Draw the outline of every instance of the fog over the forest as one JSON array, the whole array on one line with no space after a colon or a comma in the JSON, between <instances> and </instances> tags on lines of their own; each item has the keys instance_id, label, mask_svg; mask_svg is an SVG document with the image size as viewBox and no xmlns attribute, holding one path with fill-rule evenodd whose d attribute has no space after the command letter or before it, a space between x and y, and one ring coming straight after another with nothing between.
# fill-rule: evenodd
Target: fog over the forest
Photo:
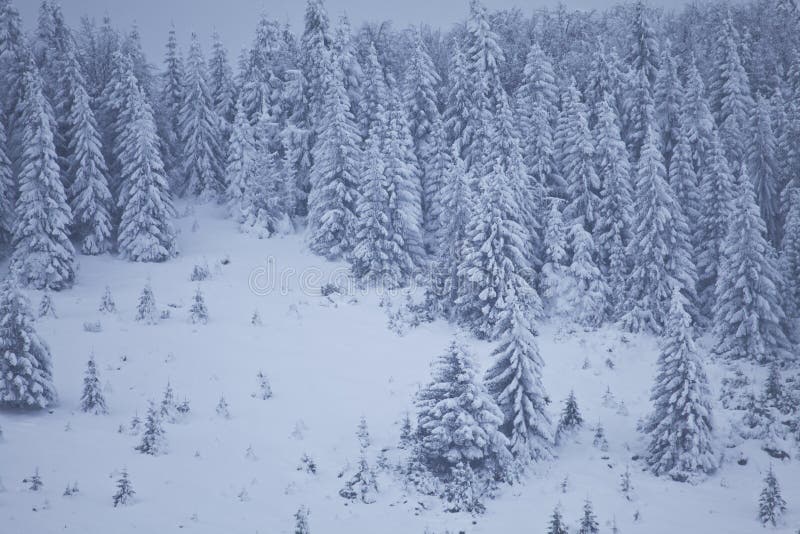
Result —
<instances>
[{"instance_id":1,"label":"fog over the forest","mask_svg":"<svg viewBox=\"0 0 800 534\"><path fill-rule=\"evenodd\" d=\"M230 0L222 2L213 0L64 0L61 6L69 24L76 27L83 15L100 18L107 12L118 27L126 27L134 23L138 24L144 48L151 62L160 64L165 40L171 21L175 22L182 43L187 44L190 31L197 32L206 44L212 31L217 29L233 58L242 48L250 45L259 13L266 12L276 19L289 22L296 31L301 31L305 2L293 0ZM468 0L409 0L397 1L375 0L330 0L325 4L333 21L345 12L356 27L364 22L390 20L397 27L423 23L444 28L464 19L468 10ZM490 11L518 7L526 13L541 7L555 8L559 3L552 0L486 0L485 4ZM25 0L17 5L27 31L35 27L39 4L39 0ZM572 9L603 9L621 3L616 0L565 0L563 4ZM686 0L651 0L648 5L677 8L685 4Z\"/></svg>"}]
</instances>

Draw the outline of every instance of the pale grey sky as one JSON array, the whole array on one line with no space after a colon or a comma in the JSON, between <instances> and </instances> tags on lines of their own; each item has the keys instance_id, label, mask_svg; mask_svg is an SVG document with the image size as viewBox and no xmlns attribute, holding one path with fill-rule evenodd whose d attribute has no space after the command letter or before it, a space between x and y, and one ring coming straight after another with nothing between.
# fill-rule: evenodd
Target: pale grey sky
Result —
<instances>
[{"instance_id":1,"label":"pale grey sky","mask_svg":"<svg viewBox=\"0 0 800 534\"><path fill-rule=\"evenodd\" d=\"M174 21L182 44L186 43L191 32L198 32L206 45L213 29L219 31L233 61L241 48L250 44L259 14L265 10L272 18L290 22L295 29L301 29L306 0L62 0L62 8L70 25L76 28L81 16L85 14L98 20L107 12L118 28L128 29L134 22L138 23L146 52L150 61L160 66L170 21ZM334 22L341 13L347 12L355 28L365 21L393 20L399 28L422 22L444 28L466 17L469 0L325 0L328 13ZM527 12L539 7L557 5L557 0L483 0L490 9L518 7ZM25 29L35 27L39 0L14 0L24 20ZM565 0L566 6L576 9L597 9L616 4L618 0ZM685 3L685 0L651 0L652 5L674 6Z\"/></svg>"}]
</instances>

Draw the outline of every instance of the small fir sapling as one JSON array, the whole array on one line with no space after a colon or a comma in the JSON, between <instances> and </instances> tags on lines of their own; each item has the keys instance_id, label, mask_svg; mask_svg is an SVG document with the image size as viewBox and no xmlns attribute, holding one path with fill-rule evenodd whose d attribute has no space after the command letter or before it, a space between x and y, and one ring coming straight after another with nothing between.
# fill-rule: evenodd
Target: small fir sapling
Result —
<instances>
[{"instance_id":1,"label":"small fir sapling","mask_svg":"<svg viewBox=\"0 0 800 534\"><path fill-rule=\"evenodd\" d=\"M359 442L360 447L362 452L369 448L371 444L371 440L365 416L361 416L357 430L356 434Z\"/></svg>"},{"instance_id":2,"label":"small fir sapling","mask_svg":"<svg viewBox=\"0 0 800 534\"><path fill-rule=\"evenodd\" d=\"M39 469L40 468L36 467L33 475L29 478L24 479L23 483L29 484L29 491L38 491L43 487L43 483L41 477L39 473Z\"/></svg>"},{"instance_id":3,"label":"small fir sapling","mask_svg":"<svg viewBox=\"0 0 800 534\"><path fill-rule=\"evenodd\" d=\"M608 451L608 443L602 423L598 422L593 439L593 445L597 448L604 452Z\"/></svg>"},{"instance_id":4,"label":"small fir sapling","mask_svg":"<svg viewBox=\"0 0 800 534\"><path fill-rule=\"evenodd\" d=\"M149 281L144 287L138 301L136 321L148 324L156 324L158 321L155 298Z\"/></svg>"},{"instance_id":5,"label":"small fir sapling","mask_svg":"<svg viewBox=\"0 0 800 534\"><path fill-rule=\"evenodd\" d=\"M141 429L142 425L141 417L138 416L138 412L136 412L130 422L129 426L130 434L134 435L138 434Z\"/></svg>"},{"instance_id":6,"label":"small fir sapling","mask_svg":"<svg viewBox=\"0 0 800 534\"><path fill-rule=\"evenodd\" d=\"M399 448L404 449L408 448L413 442L414 432L409 413L407 411L404 415L401 425L400 441Z\"/></svg>"},{"instance_id":7,"label":"small fir sapling","mask_svg":"<svg viewBox=\"0 0 800 534\"><path fill-rule=\"evenodd\" d=\"M67 485L62 495L67 497L77 495L79 492L79 490L77 482L74 482L72 485L68 484Z\"/></svg>"},{"instance_id":8,"label":"small fir sapling","mask_svg":"<svg viewBox=\"0 0 800 534\"><path fill-rule=\"evenodd\" d=\"M610 389L610 386L608 386L604 393L602 397L603 402L603 406L609 408L616 406L616 402L613 394Z\"/></svg>"},{"instance_id":9,"label":"small fir sapling","mask_svg":"<svg viewBox=\"0 0 800 534\"><path fill-rule=\"evenodd\" d=\"M563 517L561 513L560 504L554 508L548 527L547 534L568 534L568 528L564 521Z\"/></svg>"},{"instance_id":10,"label":"small fir sapling","mask_svg":"<svg viewBox=\"0 0 800 534\"><path fill-rule=\"evenodd\" d=\"M555 436L556 443L561 443L564 437L568 436L578 429L582 427L583 423L583 419L579 410L573 389L570 393L567 399L558 424Z\"/></svg>"},{"instance_id":11,"label":"small fir sapling","mask_svg":"<svg viewBox=\"0 0 800 534\"><path fill-rule=\"evenodd\" d=\"M782 497L779 485L771 464L767 475L764 480L765 485L760 495L759 502L759 519L762 525L772 524L773 526L777 526L786 510L786 502Z\"/></svg>"},{"instance_id":12,"label":"small fir sapling","mask_svg":"<svg viewBox=\"0 0 800 534\"><path fill-rule=\"evenodd\" d=\"M135 449L142 453L155 456L164 453L166 448L165 433L163 428L160 413L153 401L150 401L144 427L144 432L141 442Z\"/></svg>"},{"instance_id":13,"label":"small fir sapling","mask_svg":"<svg viewBox=\"0 0 800 534\"><path fill-rule=\"evenodd\" d=\"M113 497L113 503L114 507L122 506L129 504L132 500L136 492L135 491L129 479L128 473L126 469L123 469L120 477L117 482L117 490Z\"/></svg>"},{"instance_id":14,"label":"small fir sapling","mask_svg":"<svg viewBox=\"0 0 800 534\"><path fill-rule=\"evenodd\" d=\"M255 309L251 317L251 325L256 326L262 326L262 320L259 313L258 309Z\"/></svg>"},{"instance_id":15,"label":"small fir sapling","mask_svg":"<svg viewBox=\"0 0 800 534\"><path fill-rule=\"evenodd\" d=\"M84 386L81 401L81 410L86 413L90 412L96 415L104 414L108 414L107 406L98 375L97 368L93 353L88 361L84 379Z\"/></svg>"},{"instance_id":16,"label":"small fir sapling","mask_svg":"<svg viewBox=\"0 0 800 534\"><path fill-rule=\"evenodd\" d=\"M229 409L229 406L226 400L222 394L216 407L216 411L219 416L229 420L231 416Z\"/></svg>"},{"instance_id":17,"label":"small fir sapling","mask_svg":"<svg viewBox=\"0 0 800 534\"><path fill-rule=\"evenodd\" d=\"M206 325L208 321L208 313L203 294L198 286L194 296L192 304L190 308L190 319L193 324L201 323Z\"/></svg>"},{"instance_id":18,"label":"small fir sapling","mask_svg":"<svg viewBox=\"0 0 800 534\"><path fill-rule=\"evenodd\" d=\"M295 520L295 525L294 534L310 534L309 519L310 511L306 506L301 506L297 511L294 516Z\"/></svg>"},{"instance_id":19,"label":"small fir sapling","mask_svg":"<svg viewBox=\"0 0 800 534\"><path fill-rule=\"evenodd\" d=\"M160 406L160 416L163 420L171 422L174 420L177 406L176 405L173 389L170 382L168 380Z\"/></svg>"},{"instance_id":20,"label":"small fir sapling","mask_svg":"<svg viewBox=\"0 0 800 534\"><path fill-rule=\"evenodd\" d=\"M272 398L273 394L269 380L267 376L260 370L257 376L258 384L258 392L252 395L262 400L266 400Z\"/></svg>"},{"instance_id":21,"label":"small fir sapling","mask_svg":"<svg viewBox=\"0 0 800 534\"><path fill-rule=\"evenodd\" d=\"M53 318L57 318L55 309L50 292L46 288L39 303L38 314L38 318L43 318L49 316Z\"/></svg>"},{"instance_id":22,"label":"small fir sapling","mask_svg":"<svg viewBox=\"0 0 800 534\"><path fill-rule=\"evenodd\" d=\"M623 494L628 501L632 500L633 484L632 484L629 466L626 465L626 470L621 474L620 489Z\"/></svg>"},{"instance_id":23,"label":"small fir sapling","mask_svg":"<svg viewBox=\"0 0 800 534\"><path fill-rule=\"evenodd\" d=\"M114 300L109 286L106 286L98 310L103 313L116 313L116 305Z\"/></svg>"},{"instance_id":24,"label":"small fir sapling","mask_svg":"<svg viewBox=\"0 0 800 534\"><path fill-rule=\"evenodd\" d=\"M309 454L305 453L301 457L301 463L297 470L306 472L313 475L317 473L317 466L315 462Z\"/></svg>"},{"instance_id":25,"label":"small fir sapling","mask_svg":"<svg viewBox=\"0 0 800 534\"><path fill-rule=\"evenodd\" d=\"M590 500L586 499L584 503L583 515L580 521L579 528L576 534L599 534L599 525L596 517L593 511L592 505Z\"/></svg>"},{"instance_id":26,"label":"small fir sapling","mask_svg":"<svg viewBox=\"0 0 800 534\"><path fill-rule=\"evenodd\" d=\"M484 512L485 508L482 502L482 493L480 487L481 484L469 464L464 462L460 462L452 467L450 480L446 483L443 496L447 504L446 511L451 513L464 512L476 514L480 514Z\"/></svg>"},{"instance_id":27,"label":"small fir sapling","mask_svg":"<svg viewBox=\"0 0 800 534\"><path fill-rule=\"evenodd\" d=\"M340 490L339 495L350 501L358 499L365 504L375 503L378 490L375 474L368 464L366 457L362 454L358 464L358 469L351 479L346 482L345 487Z\"/></svg>"}]
</instances>

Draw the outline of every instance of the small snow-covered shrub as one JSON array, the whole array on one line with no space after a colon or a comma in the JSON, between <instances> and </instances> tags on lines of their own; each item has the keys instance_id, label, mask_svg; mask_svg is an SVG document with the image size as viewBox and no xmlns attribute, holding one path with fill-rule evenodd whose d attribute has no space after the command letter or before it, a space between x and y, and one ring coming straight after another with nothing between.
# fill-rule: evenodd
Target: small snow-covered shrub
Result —
<instances>
[{"instance_id":1,"label":"small snow-covered shrub","mask_svg":"<svg viewBox=\"0 0 800 534\"><path fill-rule=\"evenodd\" d=\"M100 320L93 322L88 321L83 323L83 331L93 333L98 333L102 331L102 325Z\"/></svg>"}]
</instances>

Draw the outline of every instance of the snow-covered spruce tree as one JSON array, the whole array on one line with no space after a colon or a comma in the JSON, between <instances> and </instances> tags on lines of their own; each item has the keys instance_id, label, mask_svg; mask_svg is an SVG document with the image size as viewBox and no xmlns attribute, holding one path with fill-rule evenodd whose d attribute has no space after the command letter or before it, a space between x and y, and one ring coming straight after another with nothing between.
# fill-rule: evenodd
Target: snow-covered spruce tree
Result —
<instances>
[{"instance_id":1,"label":"snow-covered spruce tree","mask_svg":"<svg viewBox=\"0 0 800 534\"><path fill-rule=\"evenodd\" d=\"M646 141L648 128L655 127L654 119L655 113L653 95L653 90L658 74L659 47L657 38L649 17L648 10L643 1L639 0L634 6L633 37L626 61L630 67L629 78L623 103L624 109L624 123L623 136L632 154L632 163L637 164L642 147Z\"/></svg>"},{"instance_id":2,"label":"snow-covered spruce tree","mask_svg":"<svg viewBox=\"0 0 800 534\"><path fill-rule=\"evenodd\" d=\"M222 177L221 162L219 118L213 106L212 97L207 85L207 68L197 35L192 33L183 91L183 99L178 118L182 149L181 156L183 163L184 192L208 199L215 199L224 189Z\"/></svg>"},{"instance_id":3,"label":"snow-covered spruce tree","mask_svg":"<svg viewBox=\"0 0 800 534\"><path fill-rule=\"evenodd\" d=\"M496 328L514 297L525 305L530 304L531 288L528 283L529 265L524 252L529 239L527 231L517 220L519 209L507 178L497 163L492 173L480 180L480 209L473 212L466 230L466 238L462 246L462 261L458 268L459 283L456 305L459 320L470 327L475 334L486 339L495 339L498 333ZM534 314L539 313L534 306L531 310Z\"/></svg>"},{"instance_id":4,"label":"snow-covered spruce tree","mask_svg":"<svg viewBox=\"0 0 800 534\"><path fill-rule=\"evenodd\" d=\"M775 248L780 241L780 209L779 188L780 172L779 163L776 157L776 141L771 122L769 102L764 96L758 95L755 105L750 114L751 135L747 139L747 160L756 193L756 200L767 229L767 238Z\"/></svg>"},{"instance_id":5,"label":"snow-covered spruce tree","mask_svg":"<svg viewBox=\"0 0 800 534\"><path fill-rule=\"evenodd\" d=\"M59 290L71 287L75 277L74 250L67 234L72 216L61 181L54 141L54 121L51 108L42 91L42 80L32 60L27 66L23 81L24 97L19 104L23 127L22 144L17 179L19 190L16 206L13 234L14 250L11 259L10 269L22 285L39 289Z\"/></svg>"},{"instance_id":6,"label":"snow-covered spruce tree","mask_svg":"<svg viewBox=\"0 0 800 534\"><path fill-rule=\"evenodd\" d=\"M8 143L5 126L0 120L0 244L8 244L12 242L14 217L15 184L13 176L11 162L8 156ZM0 116L4 116L2 100L0 100Z\"/></svg>"},{"instance_id":7,"label":"snow-covered spruce tree","mask_svg":"<svg viewBox=\"0 0 800 534\"><path fill-rule=\"evenodd\" d=\"M587 327L598 327L603 323L607 315L609 289L599 268L594 259L597 255L597 249L591 234L579 222L575 222L569 230L569 247L572 253L571 262L567 269L568 280L565 298L573 307L571 316L580 324Z\"/></svg>"},{"instance_id":8,"label":"snow-covered spruce tree","mask_svg":"<svg viewBox=\"0 0 800 534\"><path fill-rule=\"evenodd\" d=\"M558 98L554 72L550 60L535 42L528 53L523 73L523 80L515 95L515 100L520 123L521 143L524 161L532 182L545 190L548 195L563 195L564 184L558 172L553 141L553 125L558 112L557 104Z\"/></svg>"},{"instance_id":9,"label":"snow-covered spruce tree","mask_svg":"<svg viewBox=\"0 0 800 534\"><path fill-rule=\"evenodd\" d=\"M787 186L783 195L787 200L787 206L782 243L781 267L785 284L785 310L788 315L795 318L800 317L800 180L793 180Z\"/></svg>"},{"instance_id":10,"label":"snow-covered spruce tree","mask_svg":"<svg viewBox=\"0 0 800 534\"><path fill-rule=\"evenodd\" d=\"M310 534L309 519L310 512L308 508L304 506L301 506L294 515L295 523L294 534ZM309 4L316 1L314 0L310 0Z\"/></svg>"},{"instance_id":11,"label":"snow-covered spruce tree","mask_svg":"<svg viewBox=\"0 0 800 534\"><path fill-rule=\"evenodd\" d=\"M228 143L225 172L226 188L226 197L229 211L237 221L241 222L243 216L244 202L244 196L247 190L247 186L254 168L255 155L255 140L253 130L248 118L241 97L236 102L236 111Z\"/></svg>"},{"instance_id":12,"label":"snow-covered spruce tree","mask_svg":"<svg viewBox=\"0 0 800 534\"><path fill-rule=\"evenodd\" d=\"M445 188L454 164L452 150L447 141L443 120L438 120L431 125L431 152L429 159L420 161L426 170L425 181L422 185L424 205L423 218L423 236L428 252L434 253L439 241L438 237L442 231L446 220L445 209L441 192Z\"/></svg>"},{"instance_id":13,"label":"snow-covered spruce tree","mask_svg":"<svg viewBox=\"0 0 800 534\"><path fill-rule=\"evenodd\" d=\"M436 260L437 283L441 299L440 306L449 319L454 320L457 307L455 306L463 279L459 275L458 268L463 259L464 243L467 237L467 227L474 211L475 196L471 186L473 180L464 163L457 155L457 149L453 147L453 162L447 173L444 183L438 194L439 198L438 202L442 207L441 226L436 238L438 249Z\"/></svg>"},{"instance_id":14,"label":"snow-covered spruce tree","mask_svg":"<svg viewBox=\"0 0 800 534\"><path fill-rule=\"evenodd\" d=\"M230 128L234 118L236 98L235 87L233 79L233 72L228 59L228 53L217 31L213 31L212 36L212 50L208 65L208 88L213 109L220 120L220 125L222 138L220 144L230 136Z\"/></svg>"},{"instance_id":15,"label":"snow-covered spruce tree","mask_svg":"<svg viewBox=\"0 0 800 534\"><path fill-rule=\"evenodd\" d=\"M334 56L341 66L345 88L350 102L351 111L356 118L359 114L358 108L362 99L361 90L363 72L357 56L358 50L353 34L349 18L346 14L340 14L332 40L332 48Z\"/></svg>"},{"instance_id":16,"label":"snow-covered spruce tree","mask_svg":"<svg viewBox=\"0 0 800 534\"><path fill-rule=\"evenodd\" d=\"M551 516L548 526L547 534L568 534L568 528L564 521L559 505L555 507Z\"/></svg>"},{"instance_id":17,"label":"snow-covered spruce tree","mask_svg":"<svg viewBox=\"0 0 800 534\"><path fill-rule=\"evenodd\" d=\"M349 107L349 102L343 83L341 69L327 56L328 68L324 71L326 84L324 114L317 128L319 136L312 150L313 164L311 171L311 189L308 199L309 248L314 252L330 259L336 259L349 254L353 248L356 223L356 203L358 198L360 153L359 146L361 141Z\"/></svg>"},{"instance_id":18,"label":"snow-covered spruce tree","mask_svg":"<svg viewBox=\"0 0 800 534\"><path fill-rule=\"evenodd\" d=\"M558 444L562 443L564 438L583 426L583 419L578 408L577 401L573 390L571 390L569 395L565 402L557 427L555 435L555 443Z\"/></svg>"},{"instance_id":19,"label":"snow-covered spruce tree","mask_svg":"<svg viewBox=\"0 0 800 534\"><path fill-rule=\"evenodd\" d=\"M718 277L724 240L727 233L729 217L733 210L735 187L734 178L730 170L723 146L716 131L712 129L711 140L699 179L701 204L698 224L696 231L698 286L699 299L703 316L712 316L715 303L715 286Z\"/></svg>"},{"instance_id":20,"label":"snow-covered spruce tree","mask_svg":"<svg viewBox=\"0 0 800 534\"><path fill-rule=\"evenodd\" d=\"M608 103L620 119L624 111L623 100L624 76L622 70L622 64L617 54L613 49L609 51L602 39L598 38L592 57L587 80L583 92L586 103L590 111L589 124L591 129L595 128L599 115L599 107L602 102Z\"/></svg>"},{"instance_id":21,"label":"snow-covered spruce tree","mask_svg":"<svg viewBox=\"0 0 800 534\"><path fill-rule=\"evenodd\" d=\"M602 184L598 213L598 220L595 231L600 267L608 286L608 310L611 316L617 318L621 313L621 298L624 294L630 260L627 254L627 247L631 239L631 229L633 214L632 188L627 150L621 137L618 117L612 106L606 100L597 104L597 120L594 131L595 147L595 159L598 176Z\"/></svg>"},{"instance_id":22,"label":"snow-covered spruce tree","mask_svg":"<svg viewBox=\"0 0 800 534\"><path fill-rule=\"evenodd\" d=\"M545 221L543 245L544 256L540 282L540 288L545 308L550 315L562 312L569 304L564 297L569 286L565 282L568 258L567 251L567 234L562 215L562 209L563 201L552 196L549 200L549 208L547 217Z\"/></svg>"},{"instance_id":23,"label":"snow-covered spruce tree","mask_svg":"<svg viewBox=\"0 0 800 534\"><path fill-rule=\"evenodd\" d=\"M164 453L166 449L165 431L162 425L162 421L160 411L154 402L150 401L145 422L144 432L140 444L134 448L141 453L155 456Z\"/></svg>"},{"instance_id":24,"label":"snow-covered spruce tree","mask_svg":"<svg viewBox=\"0 0 800 534\"><path fill-rule=\"evenodd\" d=\"M531 317L536 315L515 300L509 304L510 312L498 328L501 332L500 344L492 353L494 362L485 374L485 383L490 394L494 397L504 416L500 429L509 439L511 452L523 462L545 460L550 458L552 441L551 422L546 411L546 392L541 380L543 363L535 337L537 333Z\"/></svg>"},{"instance_id":25,"label":"snow-covered spruce tree","mask_svg":"<svg viewBox=\"0 0 800 534\"><path fill-rule=\"evenodd\" d=\"M147 324L155 324L158 319L155 298L149 281L144 287L138 301L137 310L136 321L143 322Z\"/></svg>"},{"instance_id":26,"label":"snow-covered spruce tree","mask_svg":"<svg viewBox=\"0 0 800 534\"><path fill-rule=\"evenodd\" d=\"M166 171L172 180L172 184L176 186L180 183L180 156L181 144L179 140L180 130L178 116L184 100L183 92L184 88L183 84L186 76L184 63L177 40L175 26L171 24L168 35L166 46L161 84L160 103L163 114L159 121L162 140L162 157Z\"/></svg>"},{"instance_id":27,"label":"snow-covered spruce tree","mask_svg":"<svg viewBox=\"0 0 800 534\"><path fill-rule=\"evenodd\" d=\"M333 42L330 33L330 25L329 18L322 0L308 0L306 6L304 31L300 43L300 64L306 83L304 88L306 101L309 107L309 117L314 125L325 114L327 85L326 79L330 61L329 57Z\"/></svg>"},{"instance_id":28,"label":"snow-covered spruce tree","mask_svg":"<svg viewBox=\"0 0 800 534\"><path fill-rule=\"evenodd\" d=\"M714 333L716 340L713 352L731 360L746 359L759 363L783 362L790 358L790 344L784 330L785 318L780 291L780 281L773 250L766 239L766 229L756 202L752 183L743 164L737 181L736 196L726 236L721 248L719 276L716 282L714 311L715 324Z\"/></svg>"},{"instance_id":29,"label":"snow-covered spruce tree","mask_svg":"<svg viewBox=\"0 0 800 534\"><path fill-rule=\"evenodd\" d=\"M390 98L386 116L386 126L382 143L382 156L389 195L389 203L387 211L391 227L396 235L395 240L401 248L405 261L401 268L404 276L409 276L416 267L422 264L425 255L422 237L422 194L419 168L413 149L413 142L410 136L407 120L397 88L390 88Z\"/></svg>"},{"instance_id":30,"label":"snow-covered spruce tree","mask_svg":"<svg viewBox=\"0 0 800 534\"><path fill-rule=\"evenodd\" d=\"M649 436L647 463L654 475L666 475L677 481L685 482L715 471L718 465L713 439L713 425L708 380L694 342L694 330L691 317L687 311L685 296L677 289L673 292L664 341L659 355L657 376L651 395L654 406L654 411L644 426L644 430Z\"/></svg>"},{"instance_id":31,"label":"snow-covered spruce tree","mask_svg":"<svg viewBox=\"0 0 800 534\"><path fill-rule=\"evenodd\" d=\"M52 361L48 345L40 337L34 328L34 321L29 302L12 280L7 279L0 290L0 405L24 408L45 408L55 403L57 397L52 378Z\"/></svg>"},{"instance_id":32,"label":"snow-covered spruce tree","mask_svg":"<svg viewBox=\"0 0 800 534\"><path fill-rule=\"evenodd\" d=\"M88 361L84 379L84 383L83 392L81 398L81 410L84 412L90 412L96 415L107 414L108 412L104 395L102 391L102 387L98 375L97 368L93 353Z\"/></svg>"},{"instance_id":33,"label":"snow-covered spruce tree","mask_svg":"<svg viewBox=\"0 0 800 534\"><path fill-rule=\"evenodd\" d=\"M696 273L691 253L691 245L686 222L667 181L661 153L657 146L657 136L652 128L648 128L648 134L642 149L637 168L635 194L633 237L628 248L628 256L633 260L633 268L629 279L623 307L625 311L620 321L623 327L632 332L647 331L659 334L665 325L673 289L678 288L690 299L695 296Z\"/></svg>"},{"instance_id":34,"label":"snow-covered spruce tree","mask_svg":"<svg viewBox=\"0 0 800 534\"><path fill-rule=\"evenodd\" d=\"M443 114L444 125L447 138L453 149L457 158L463 160L469 144L471 133L468 129L468 122L473 109L468 85L469 83L466 67L466 59L461 44L455 39L453 45L454 49L451 55L449 69L450 73L446 93L445 106Z\"/></svg>"},{"instance_id":35,"label":"snow-covered spruce tree","mask_svg":"<svg viewBox=\"0 0 800 534\"><path fill-rule=\"evenodd\" d=\"M683 97L684 89L678 74L676 61L671 52L671 47L668 39L661 56L661 62L654 89L655 115L656 123L661 134L660 148L663 154L666 168L670 169L673 152L677 143L678 132L682 123L680 116L683 105Z\"/></svg>"},{"instance_id":36,"label":"snow-covered spruce tree","mask_svg":"<svg viewBox=\"0 0 800 534\"><path fill-rule=\"evenodd\" d=\"M171 220L174 212L169 187L159 151L159 139L156 132L151 108L138 88L134 74L130 70L126 81L131 87L130 99L125 102L122 113L130 119L125 125L118 139L118 156L121 166L121 181L118 202L121 215L117 241L120 255L133 261L150 262L164 261L175 254L175 232Z\"/></svg>"},{"instance_id":37,"label":"snow-covered spruce tree","mask_svg":"<svg viewBox=\"0 0 800 534\"><path fill-rule=\"evenodd\" d=\"M687 129L688 140L690 144L695 172L700 176L708 152L711 146L715 123L708 104L703 80L693 58L687 70L683 106L684 124Z\"/></svg>"},{"instance_id":38,"label":"snow-covered spruce tree","mask_svg":"<svg viewBox=\"0 0 800 534\"><path fill-rule=\"evenodd\" d=\"M747 140L750 132L748 119L753 103L748 77L742 64L739 52L740 38L728 11L720 26L715 45L716 57L710 89L712 98L711 109L719 126L719 135L724 146L726 156L733 166L746 159Z\"/></svg>"},{"instance_id":39,"label":"snow-covered spruce tree","mask_svg":"<svg viewBox=\"0 0 800 534\"><path fill-rule=\"evenodd\" d=\"M352 255L352 269L355 276L364 283L388 287L396 287L402 284L412 264L409 257L404 253L399 236L393 231L389 214L391 192L380 151L380 141L377 137L377 124L372 127L373 132L366 141L361 178L361 190L356 209L357 223L354 249Z\"/></svg>"},{"instance_id":40,"label":"snow-covered spruce tree","mask_svg":"<svg viewBox=\"0 0 800 534\"><path fill-rule=\"evenodd\" d=\"M439 478L448 479L453 468L462 462L468 465L479 477L506 478L511 461L511 456L507 449L508 439L498 430L504 416L481 382L473 357L465 347L453 341L446 351L432 365L432 379L417 395L418 420L417 447L418 460Z\"/></svg>"},{"instance_id":41,"label":"snow-covered spruce tree","mask_svg":"<svg viewBox=\"0 0 800 534\"><path fill-rule=\"evenodd\" d=\"M438 105L437 91L441 80L429 55L418 27L413 34L413 48L406 72L403 98L408 114L408 127L413 144L415 157L419 164L422 199L423 228L433 228L431 205L438 190L441 186L441 168L437 168L442 151L447 155L446 146L436 137L441 135L441 120Z\"/></svg>"},{"instance_id":42,"label":"snow-covered spruce tree","mask_svg":"<svg viewBox=\"0 0 800 534\"><path fill-rule=\"evenodd\" d=\"M112 499L114 507L123 506L129 504L136 492L135 491L129 479L127 469L123 469L117 483L117 490Z\"/></svg>"},{"instance_id":43,"label":"snow-covered spruce tree","mask_svg":"<svg viewBox=\"0 0 800 534\"><path fill-rule=\"evenodd\" d=\"M37 316L40 318L51 317L56 318L57 316L50 292L47 290L45 290L39 303Z\"/></svg>"},{"instance_id":44,"label":"snow-covered spruce tree","mask_svg":"<svg viewBox=\"0 0 800 534\"><path fill-rule=\"evenodd\" d=\"M88 255L102 254L111 248L111 220L109 212L112 202L112 197L108 187L107 170L101 147L101 139L95 117L90 104L90 98L84 88L83 80L77 60L74 56L66 68L73 73L67 78L72 81L66 86L70 89L64 93L62 106L68 107L67 132L69 143L67 149L68 173L68 195L73 216L73 234L81 242L81 252Z\"/></svg>"},{"instance_id":45,"label":"snow-covered spruce tree","mask_svg":"<svg viewBox=\"0 0 800 534\"><path fill-rule=\"evenodd\" d=\"M190 315L190 321L194 324L200 323L205 324L208 322L208 312L203 294L198 286L193 298L191 307L189 311Z\"/></svg>"},{"instance_id":46,"label":"snow-covered spruce tree","mask_svg":"<svg viewBox=\"0 0 800 534\"><path fill-rule=\"evenodd\" d=\"M596 223L600 200L598 196L600 184L594 165L594 148L588 126L588 109L580 100L580 94L573 79L562 95L562 109L559 115L555 131L555 147L560 173L566 184L566 194L567 204L564 209L564 218L568 225L579 223L588 231L592 232Z\"/></svg>"},{"instance_id":47,"label":"snow-covered spruce tree","mask_svg":"<svg viewBox=\"0 0 800 534\"><path fill-rule=\"evenodd\" d=\"M374 471L369 466L365 455L362 451L358 464L357 470L352 477L346 482L344 487L339 492L340 496L348 500L359 500L365 504L371 504L375 502L378 489Z\"/></svg>"},{"instance_id":48,"label":"snow-covered spruce tree","mask_svg":"<svg viewBox=\"0 0 800 534\"><path fill-rule=\"evenodd\" d=\"M599 525L590 500L587 498L584 503L583 514L579 523L577 534L599 534Z\"/></svg>"},{"instance_id":49,"label":"snow-covered spruce tree","mask_svg":"<svg viewBox=\"0 0 800 534\"><path fill-rule=\"evenodd\" d=\"M362 93L362 101L359 107L359 115L357 119L361 134L365 137L372 131L375 122L385 122L386 107L388 103L388 90L384 68L379 59L377 49L374 42L370 42L366 52L366 57L364 61ZM383 136L383 131L378 133Z\"/></svg>"},{"instance_id":50,"label":"snow-covered spruce tree","mask_svg":"<svg viewBox=\"0 0 800 534\"><path fill-rule=\"evenodd\" d=\"M691 129L687 126L685 114L679 117L680 124L677 130L671 161L668 170L669 183L677 203L683 212L688 228L693 251L691 257L696 258L698 227L700 220L700 208L701 204L697 176L693 162L692 149L689 135Z\"/></svg>"},{"instance_id":51,"label":"snow-covered spruce tree","mask_svg":"<svg viewBox=\"0 0 800 534\"><path fill-rule=\"evenodd\" d=\"M778 524L786 510L786 501L783 499L778 482L773 470L771 464L764 481L765 485L759 497L759 507L758 516L762 525L772 524L773 527Z\"/></svg>"}]
</instances>

